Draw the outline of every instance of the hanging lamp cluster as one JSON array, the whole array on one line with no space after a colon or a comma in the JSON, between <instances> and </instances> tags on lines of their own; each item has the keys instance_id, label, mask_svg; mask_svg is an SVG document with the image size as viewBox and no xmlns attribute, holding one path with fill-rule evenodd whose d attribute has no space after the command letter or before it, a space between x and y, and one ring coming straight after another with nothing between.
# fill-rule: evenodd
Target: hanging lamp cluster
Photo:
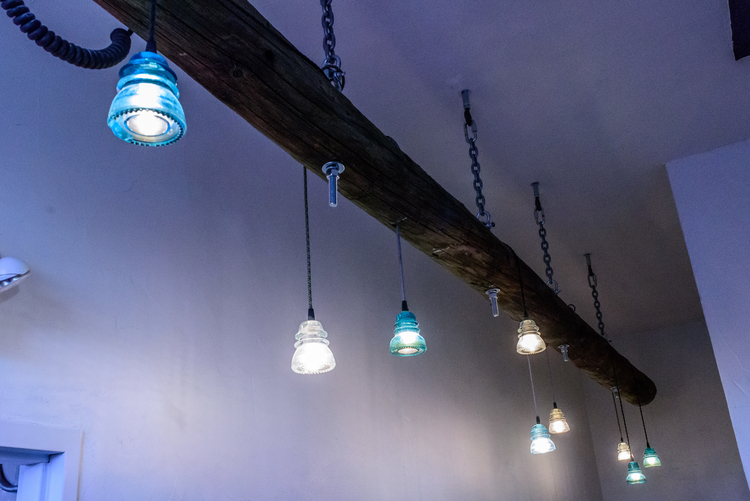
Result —
<instances>
[{"instance_id":1,"label":"hanging lamp cluster","mask_svg":"<svg viewBox=\"0 0 750 501\"><path fill-rule=\"evenodd\" d=\"M619 389L617 373L612 352L610 352L610 359L615 385L612 389L612 394L620 435L620 442L617 448L617 460L622 461L629 461L626 482L630 484L641 484L646 482L646 478L632 453L624 409ZM585 253L585 257L588 272L587 277L592 293L600 334L608 343L612 342L606 335L597 288L598 282L592 266L590 253ZM643 459L644 467L660 466L661 462L655 452L650 446L640 403L640 393L636 391L646 442ZM623 440L619 417L617 412L618 402L620 414L622 418L622 426L625 431L625 441ZM632 375L637 385L637 381L634 371Z\"/></svg>"}]
</instances>

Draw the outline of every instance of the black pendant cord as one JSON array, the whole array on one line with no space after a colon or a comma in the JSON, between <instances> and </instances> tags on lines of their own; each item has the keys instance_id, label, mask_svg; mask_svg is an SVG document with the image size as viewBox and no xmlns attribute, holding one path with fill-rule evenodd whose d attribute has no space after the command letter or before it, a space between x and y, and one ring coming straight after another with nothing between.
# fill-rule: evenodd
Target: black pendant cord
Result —
<instances>
[{"instance_id":1,"label":"black pendant cord","mask_svg":"<svg viewBox=\"0 0 750 501\"><path fill-rule=\"evenodd\" d=\"M639 394L640 390L639 384L634 372L632 365L631 366L631 371L636 387L636 393L638 405L644 431L646 441L646 445L648 449L650 446L646 429L645 421L642 410L642 407Z\"/></svg>"},{"instance_id":2,"label":"black pendant cord","mask_svg":"<svg viewBox=\"0 0 750 501\"><path fill-rule=\"evenodd\" d=\"M155 36L156 12L157 0L151 0L150 18L149 31L149 36L147 41L146 50L148 52L157 53L156 45Z\"/></svg>"},{"instance_id":3,"label":"black pendant cord","mask_svg":"<svg viewBox=\"0 0 750 501\"><path fill-rule=\"evenodd\" d=\"M535 395L535 391L531 366L531 359L530 355L527 355L527 358L530 378L534 405L536 418L536 423L540 425L540 419L538 411L536 399Z\"/></svg>"},{"instance_id":4,"label":"black pendant cord","mask_svg":"<svg viewBox=\"0 0 750 501\"><path fill-rule=\"evenodd\" d=\"M616 401L615 393L613 390L612 395L614 408L617 421L618 425L618 429L620 434L620 443L624 442L621 425L620 422L619 414Z\"/></svg>"},{"instance_id":5,"label":"black pendant cord","mask_svg":"<svg viewBox=\"0 0 750 501\"><path fill-rule=\"evenodd\" d=\"M525 296L523 282L521 274L520 260L514 252L514 255L516 260L519 277L520 290L522 298L522 302L524 311L524 319L528 319L528 314L525 300Z\"/></svg>"},{"instance_id":6,"label":"black pendant cord","mask_svg":"<svg viewBox=\"0 0 750 501\"><path fill-rule=\"evenodd\" d=\"M86 49L71 43L57 35L40 22L24 3L22 0L2 0L0 6L27 37L52 55L60 59L76 66L88 69L105 69L119 64L130 52L132 30L126 30L119 28L113 30L110 36L111 43L108 47L98 50Z\"/></svg>"},{"instance_id":7,"label":"black pendant cord","mask_svg":"<svg viewBox=\"0 0 750 501\"><path fill-rule=\"evenodd\" d=\"M311 256L310 243L309 220L308 195L307 168L303 166L304 194L305 233L306 241L307 276L308 308L308 320L315 320L314 310L312 303L312 292L311 269Z\"/></svg>"},{"instance_id":8,"label":"black pendant cord","mask_svg":"<svg viewBox=\"0 0 750 501\"><path fill-rule=\"evenodd\" d=\"M398 223L396 226L397 246L400 271L400 278L402 298L402 311L408 311L408 307L406 299L405 288L404 276L401 245L400 230Z\"/></svg>"},{"instance_id":9,"label":"black pendant cord","mask_svg":"<svg viewBox=\"0 0 750 501\"><path fill-rule=\"evenodd\" d=\"M555 394L554 383L549 356L549 351L545 350L549 374L552 393L553 399L553 408L557 408L556 398Z\"/></svg>"}]
</instances>

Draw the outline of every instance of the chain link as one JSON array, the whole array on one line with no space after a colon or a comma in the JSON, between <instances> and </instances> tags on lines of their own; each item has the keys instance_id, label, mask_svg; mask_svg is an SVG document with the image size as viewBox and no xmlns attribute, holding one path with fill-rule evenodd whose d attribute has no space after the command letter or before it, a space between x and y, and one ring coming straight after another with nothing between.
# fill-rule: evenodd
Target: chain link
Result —
<instances>
[{"instance_id":1,"label":"chain link","mask_svg":"<svg viewBox=\"0 0 750 501\"><path fill-rule=\"evenodd\" d=\"M539 227L539 234L541 241L541 248L543 251L543 260L546 266L545 273L548 279L546 284L552 288L555 294L559 294L558 284L553 278L553 270L551 266L551 257L548 251L549 249L549 244L546 238L547 232L545 226L544 227L546 221L543 209L538 194L535 197L535 209L534 214L535 220Z\"/></svg>"},{"instance_id":2,"label":"chain link","mask_svg":"<svg viewBox=\"0 0 750 501\"><path fill-rule=\"evenodd\" d=\"M590 258L590 254L586 254L588 269L588 281L589 285L592 290L592 295L596 312L596 317L598 321L598 328L602 337L609 342L612 341L605 335L605 327L602 319L603 317L601 310L601 305L598 299L599 295L597 289L597 279L591 266Z\"/></svg>"},{"instance_id":3,"label":"chain link","mask_svg":"<svg viewBox=\"0 0 750 501\"><path fill-rule=\"evenodd\" d=\"M487 228L495 227L495 223L491 221L491 216L489 212L485 210L485 206L486 200L482 193L483 183L480 177L480 165L478 161L478 149L476 145L477 135L477 131L476 122L472 119L468 106L465 109L465 117L464 130L466 142L469 144L469 154L472 161L471 170L474 176L473 186L476 193L476 205L479 210L476 216L480 220L484 217L484 223ZM472 133L470 137L469 133L470 129Z\"/></svg>"},{"instance_id":4,"label":"chain link","mask_svg":"<svg viewBox=\"0 0 750 501\"><path fill-rule=\"evenodd\" d=\"M336 39L333 31L334 15L331 6L332 0L320 0L321 6L323 10L322 19L321 19L324 32L324 37L323 46L325 54L325 58L322 68L323 72L335 88L342 92L345 84L345 74L341 68L341 58L335 54Z\"/></svg>"}]
</instances>

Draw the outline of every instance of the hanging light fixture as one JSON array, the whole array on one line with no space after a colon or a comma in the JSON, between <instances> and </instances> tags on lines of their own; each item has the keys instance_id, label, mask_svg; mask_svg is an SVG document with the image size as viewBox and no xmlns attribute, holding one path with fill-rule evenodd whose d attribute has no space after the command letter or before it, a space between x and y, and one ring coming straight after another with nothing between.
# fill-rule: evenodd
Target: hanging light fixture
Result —
<instances>
[{"instance_id":1,"label":"hanging light fixture","mask_svg":"<svg viewBox=\"0 0 750 501\"><path fill-rule=\"evenodd\" d=\"M530 356L527 356L532 392L536 417L536 423L532 428L530 435L531 435L531 441L530 450L531 454L542 454L552 452L556 449L555 445L551 439L547 429L541 423L538 413L531 367L531 361Z\"/></svg>"},{"instance_id":2,"label":"hanging light fixture","mask_svg":"<svg viewBox=\"0 0 750 501\"><path fill-rule=\"evenodd\" d=\"M420 355L426 351L426 344L424 339L420 333L419 327L414 314L408 310L405 291L403 265L401 248L400 229L399 224L396 225L397 244L400 272L402 299L402 310L397 317L394 332L394 336L390 343L390 354L397 356L406 357Z\"/></svg>"},{"instance_id":3,"label":"hanging light fixture","mask_svg":"<svg viewBox=\"0 0 750 501\"><path fill-rule=\"evenodd\" d=\"M646 478L632 454L632 450L630 445L629 436L621 395L620 396L617 374L613 354L614 350L610 350L610 361L612 366L613 378L615 385L612 389L613 402L618 422L618 429L620 429L620 443L617 448L618 454L618 460L622 461L629 460L628 469L628 473L626 480L628 484L640 484L646 482ZM586 252L585 256L588 270L588 282L592 292L600 334L609 344L612 341L606 337L600 303L598 299L597 282L597 278L593 270L591 262L591 254ZM625 430L625 437L626 441L623 441L619 418L617 414L617 401L619 401L619 408L622 419L622 424Z\"/></svg>"},{"instance_id":4,"label":"hanging light fixture","mask_svg":"<svg viewBox=\"0 0 750 501\"><path fill-rule=\"evenodd\" d=\"M479 211L476 216L479 220L484 219L484 225L490 229L496 225L492 222L490 213L485 208L486 200L482 193L483 184L480 175L480 165L478 161L478 149L476 145L477 135L477 126L471 115L470 108L470 91L466 89L461 92L464 110L464 127L465 139L469 146L469 153L472 161L471 168L474 178L473 184L476 194L475 202ZM473 134L469 137L469 130Z\"/></svg>"},{"instance_id":5,"label":"hanging light fixture","mask_svg":"<svg viewBox=\"0 0 750 501\"><path fill-rule=\"evenodd\" d=\"M518 331L517 353L527 355L540 353L546 349L546 345L539 333L539 328L533 320L529 319L525 301L525 296L520 266L520 260L516 254L516 260L519 278L520 289L524 311L524 320L521 321Z\"/></svg>"},{"instance_id":6,"label":"hanging light fixture","mask_svg":"<svg viewBox=\"0 0 750 501\"><path fill-rule=\"evenodd\" d=\"M549 424L549 432L553 434L560 434L570 432L570 427L562 411L557 406L554 387L554 381L552 376L551 367L549 359L549 353L547 350L547 362L548 368L553 399L553 408L550 413Z\"/></svg>"},{"instance_id":7,"label":"hanging light fixture","mask_svg":"<svg viewBox=\"0 0 750 501\"><path fill-rule=\"evenodd\" d=\"M295 336L296 341L294 345L296 349L292 359L291 368L295 373L304 374L319 374L328 372L335 368L336 364L333 354L330 349L327 334L323 329L321 323L315 320L315 316L312 301L311 261L309 229L308 195L307 184L307 169L303 167L305 217L306 245L307 268L308 304L308 320L301 324L298 332Z\"/></svg>"},{"instance_id":8,"label":"hanging light fixture","mask_svg":"<svg viewBox=\"0 0 750 501\"><path fill-rule=\"evenodd\" d=\"M631 373L636 385L636 392L638 404L646 441L646 448L644 451L643 464L645 468L661 466L661 462L654 449L650 446L640 399L640 386L634 370L631 364Z\"/></svg>"},{"instance_id":9,"label":"hanging light fixture","mask_svg":"<svg viewBox=\"0 0 750 501\"><path fill-rule=\"evenodd\" d=\"M17 285L23 280L29 276L30 272L29 266L22 260L12 257L5 257L0 259L0 292L8 290Z\"/></svg>"},{"instance_id":10,"label":"hanging light fixture","mask_svg":"<svg viewBox=\"0 0 750 501\"><path fill-rule=\"evenodd\" d=\"M170 144L178 140L185 134L186 126L184 111L179 101L179 92L176 85L177 77L169 67L166 59L156 53L156 45L154 34L156 19L156 0L152 0L150 18L149 37L145 51L136 53L119 72L120 79L117 85L118 92L111 105L108 116L108 125L117 137L129 143L145 146L162 146Z\"/></svg>"},{"instance_id":11,"label":"hanging light fixture","mask_svg":"<svg viewBox=\"0 0 750 501\"><path fill-rule=\"evenodd\" d=\"M646 482L646 478L636 461L631 461L628 465L628 473L625 481L629 484L642 484Z\"/></svg>"},{"instance_id":12,"label":"hanging light fixture","mask_svg":"<svg viewBox=\"0 0 750 501\"><path fill-rule=\"evenodd\" d=\"M534 216L536 223L539 227L539 235L541 239L541 248L543 251L543 261L546 266L545 272L548 279L546 284L551 287L555 294L559 294L558 284L553 278L553 270L551 266L551 257L548 251L549 245L546 239L546 219L544 211L541 204L539 192L539 183L535 182L531 184L535 199L535 205ZM549 429L550 433L557 434L561 434L570 431L570 427L563 413L557 406L554 388L554 379L552 374L549 356L549 351L546 351L547 363L553 397L553 408L550 414ZM567 361L568 345L561 345L560 348L563 355L563 359Z\"/></svg>"}]
</instances>

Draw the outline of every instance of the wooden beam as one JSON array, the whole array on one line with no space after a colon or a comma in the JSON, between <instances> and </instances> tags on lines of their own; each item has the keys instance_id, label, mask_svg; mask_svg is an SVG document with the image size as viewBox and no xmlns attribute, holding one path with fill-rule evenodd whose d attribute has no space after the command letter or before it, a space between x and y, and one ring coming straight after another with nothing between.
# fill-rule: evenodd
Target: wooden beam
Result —
<instances>
[{"instance_id":1,"label":"wooden beam","mask_svg":"<svg viewBox=\"0 0 750 501\"><path fill-rule=\"evenodd\" d=\"M746 0L729 0L730 18L731 24L733 49L736 61L750 55L750 3Z\"/></svg>"},{"instance_id":2,"label":"wooden beam","mask_svg":"<svg viewBox=\"0 0 750 501\"><path fill-rule=\"evenodd\" d=\"M316 65L304 56L245 0L159 0L157 35L158 50L219 99L315 174L322 177L322 164L338 159L347 167L340 180L340 193L386 226L406 218L400 227L404 238L483 295L488 288L500 287L499 304L514 321L523 318L518 269L524 282L528 308L550 347L569 344L571 362L608 389L615 384L615 373L623 396L628 402L647 404L655 398L656 388L652 381L629 363L563 302L508 246L499 240L464 207L353 106L345 96L334 89ZM148 0L94 0L144 39L147 33ZM184 103L189 118L190 103Z\"/></svg>"}]
</instances>

